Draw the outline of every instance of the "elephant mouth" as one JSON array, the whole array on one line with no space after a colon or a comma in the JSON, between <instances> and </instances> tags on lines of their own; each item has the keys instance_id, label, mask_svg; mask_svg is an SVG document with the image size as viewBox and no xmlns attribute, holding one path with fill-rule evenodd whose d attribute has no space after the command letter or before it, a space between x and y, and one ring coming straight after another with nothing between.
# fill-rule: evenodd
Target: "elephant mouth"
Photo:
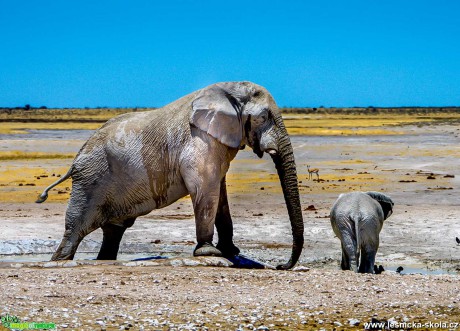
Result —
<instances>
[{"instance_id":1,"label":"elephant mouth","mask_svg":"<svg viewBox=\"0 0 460 331\"><path fill-rule=\"evenodd\" d=\"M269 148L264 151L272 156L276 156L278 153L275 149L271 148Z\"/></svg>"},{"instance_id":2,"label":"elephant mouth","mask_svg":"<svg viewBox=\"0 0 460 331\"><path fill-rule=\"evenodd\" d=\"M260 158L262 158L265 152L266 153L267 153L273 157L278 155L278 151L275 149L271 147L266 148L262 149L260 145L259 139L254 139L254 143L252 147L253 148L253 152Z\"/></svg>"},{"instance_id":3,"label":"elephant mouth","mask_svg":"<svg viewBox=\"0 0 460 331\"><path fill-rule=\"evenodd\" d=\"M258 139L254 139L254 142L252 148L253 148L253 152L260 158L262 158L264 154L264 150L263 152L261 148L260 149L260 144Z\"/></svg>"},{"instance_id":4,"label":"elephant mouth","mask_svg":"<svg viewBox=\"0 0 460 331\"><path fill-rule=\"evenodd\" d=\"M269 148L263 151L259 148L254 148L254 153L260 158L262 158L264 154L264 153L268 153L269 155L273 157L277 155L278 155L278 153L275 149L271 148Z\"/></svg>"}]
</instances>

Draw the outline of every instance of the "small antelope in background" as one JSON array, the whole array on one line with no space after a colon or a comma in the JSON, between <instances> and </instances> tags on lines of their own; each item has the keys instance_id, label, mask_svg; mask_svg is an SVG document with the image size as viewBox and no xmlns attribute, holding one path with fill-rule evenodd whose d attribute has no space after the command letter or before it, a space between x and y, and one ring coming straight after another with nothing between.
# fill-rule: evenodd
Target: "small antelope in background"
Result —
<instances>
[{"instance_id":1,"label":"small antelope in background","mask_svg":"<svg viewBox=\"0 0 460 331\"><path fill-rule=\"evenodd\" d=\"M309 174L309 180L312 179L313 175L314 172L317 176L317 180L319 180L319 170L318 168L314 168L310 169L310 165L307 165L307 167Z\"/></svg>"}]
</instances>

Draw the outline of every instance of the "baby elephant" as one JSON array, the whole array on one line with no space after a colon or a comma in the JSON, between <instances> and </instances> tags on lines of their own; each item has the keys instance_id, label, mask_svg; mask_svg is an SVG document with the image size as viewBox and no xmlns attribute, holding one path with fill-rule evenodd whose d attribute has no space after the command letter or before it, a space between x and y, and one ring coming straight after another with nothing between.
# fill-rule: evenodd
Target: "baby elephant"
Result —
<instances>
[{"instance_id":1,"label":"baby elephant","mask_svg":"<svg viewBox=\"0 0 460 331\"><path fill-rule=\"evenodd\" d=\"M374 268L375 258L379 245L379 234L382 228L384 220L388 218L392 213L394 204L390 197L378 192L351 192L353 193L341 194L333 206L330 215L331 224L334 232L341 241L342 249L342 259L341 266L342 270L351 270L362 273L374 273ZM358 267L358 261L361 252L361 260Z\"/></svg>"}]
</instances>

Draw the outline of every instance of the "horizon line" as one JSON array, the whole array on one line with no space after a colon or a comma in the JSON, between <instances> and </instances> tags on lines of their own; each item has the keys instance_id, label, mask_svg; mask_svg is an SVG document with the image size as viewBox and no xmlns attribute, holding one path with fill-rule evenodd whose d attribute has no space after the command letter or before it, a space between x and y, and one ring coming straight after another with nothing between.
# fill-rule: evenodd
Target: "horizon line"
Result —
<instances>
[{"instance_id":1,"label":"horizon line","mask_svg":"<svg viewBox=\"0 0 460 331\"><path fill-rule=\"evenodd\" d=\"M367 106L278 106L279 109L380 109L403 108L460 108L460 106L450 105L436 106L430 105L432 106L374 106L371 105ZM167 105L159 106L96 106L92 107L88 106L81 107L77 106L55 107L50 107L42 105L38 107L27 104L23 106L0 106L0 110L11 109L35 110L46 109L50 110L55 109L121 109L134 109L138 108L143 109L156 108L154 109L162 108Z\"/></svg>"}]
</instances>

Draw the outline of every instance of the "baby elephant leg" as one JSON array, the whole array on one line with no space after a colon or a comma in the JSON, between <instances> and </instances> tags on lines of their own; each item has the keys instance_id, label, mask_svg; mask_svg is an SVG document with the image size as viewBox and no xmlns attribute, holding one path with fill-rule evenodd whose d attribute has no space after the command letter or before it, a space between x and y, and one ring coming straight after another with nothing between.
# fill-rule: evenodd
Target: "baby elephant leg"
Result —
<instances>
[{"instance_id":1,"label":"baby elephant leg","mask_svg":"<svg viewBox=\"0 0 460 331\"><path fill-rule=\"evenodd\" d=\"M342 252L341 269L344 270L350 270L350 261L349 257L346 252L343 246L342 247Z\"/></svg>"},{"instance_id":2,"label":"baby elephant leg","mask_svg":"<svg viewBox=\"0 0 460 331\"><path fill-rule=\"evenodd\" d=\"M361 259L359 269L359 273L374 273L375 257L377 252L378 244L378 240L376 245L372 242L363 244L361 250Z\"/></svg>"},{"instance_id":3,"label":"baby elephant leg","mask_svg":"<svg viewBox=\"0 0 460 331\"><path fill-rule=\"evenodd\" d=\"M342 270L351 270L358 273L358 267L359 253L356 246L356 240L352 236L347 234L343 236L342 241L342 259L341 266Z\"/></svg>"}]
</instances>

